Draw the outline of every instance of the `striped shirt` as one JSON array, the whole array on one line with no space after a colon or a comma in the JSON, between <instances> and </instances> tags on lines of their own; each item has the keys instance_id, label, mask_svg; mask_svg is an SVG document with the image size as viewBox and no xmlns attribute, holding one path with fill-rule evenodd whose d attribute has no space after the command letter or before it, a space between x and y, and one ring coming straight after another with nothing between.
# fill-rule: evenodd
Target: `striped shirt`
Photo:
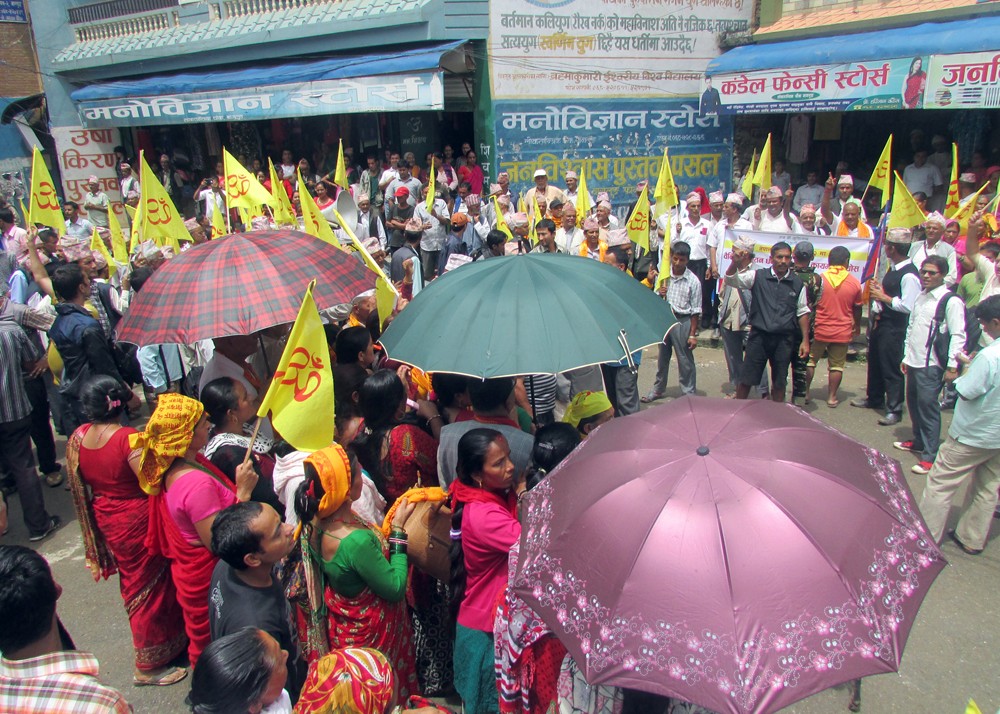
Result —
<instances>
[{"instance_id":1,"label":"striped shirt","mask_svg":"<svg viewBox=\"0 0 1000 714\"><path fill-rule=\"evenodd\" d=\"M30 341L22 328L12 321L0 323L0 423L12 423L28 417L31 412L31 406L24 388L22 368L25 364L39 360L42 355Z\"/></svg>"},{"instance_id":2,"label":"striped shirt","mask_svg":"<svg viewBox=\"0 0 1000 714\"><path fill-rule=\"evenodd\" d=\"M119 692L101 683L97 678L99 666L97 659L91 654L73 651L61 651L23 660L0 659L0 711L22 714L129 714L133 709Z\"/></svg>"}]
</instances>

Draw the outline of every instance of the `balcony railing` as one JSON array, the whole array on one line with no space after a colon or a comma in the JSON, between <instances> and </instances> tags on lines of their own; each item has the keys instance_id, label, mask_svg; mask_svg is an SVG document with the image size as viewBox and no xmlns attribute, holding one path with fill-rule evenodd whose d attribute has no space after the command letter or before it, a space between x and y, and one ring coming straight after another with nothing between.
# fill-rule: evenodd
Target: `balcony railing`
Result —
<instances>
[{"instance_id":1,"label":"balcony railing","mask_svg":"<svg viewBox=\"0 0 1000 714\"><path fill-rule=\"evenodd\" d=\"M160 31L174 27L179 24L178 12L174 11L169 11L151 14L104 23L85 25L73 28L77 42L83 42L121 38L129 36Z\"/></svg>"},{"instance_id":2,"label":"balcony railing","mask_svg":"<svg viewBox=\"0 0 1000 714\"><path fill-rule=\"evenodd\" d=\"M222 4L224 12L223 17L227 18L247 16L257 14L274 12L329 3L336 0L223 0Z\"/></svg>"},{"instance_id":3,"label":"balcony railing","mask_svg":"<svg viewBox=\"0 0 1000 714\"><path fill-rule=\"evenodd\" d=\"M75 25L87 23L94 23L126 17L130 15L144 14L178 6L178 0L107 0L103 2L94 3L68 9L69 22Z\"/></svg>"}]
</instances>

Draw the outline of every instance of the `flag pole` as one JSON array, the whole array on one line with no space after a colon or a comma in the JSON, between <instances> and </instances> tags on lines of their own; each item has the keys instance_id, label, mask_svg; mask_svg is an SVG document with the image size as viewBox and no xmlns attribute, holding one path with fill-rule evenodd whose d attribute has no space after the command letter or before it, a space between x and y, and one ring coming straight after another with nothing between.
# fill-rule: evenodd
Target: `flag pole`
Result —
<instances>
[{"instance_id":1,"label":"flag pole","mask_svg":"<svg viewBox=\"0 0 1000 714\"><path fill-rule=\"evenodd\" d=\"M263 421L266 417L258 417L257 421L250 439L249 445L243 461L244 464L250 461L253 450L253 446L255 442L262 425Z\"/></svg>"}]
</instances>

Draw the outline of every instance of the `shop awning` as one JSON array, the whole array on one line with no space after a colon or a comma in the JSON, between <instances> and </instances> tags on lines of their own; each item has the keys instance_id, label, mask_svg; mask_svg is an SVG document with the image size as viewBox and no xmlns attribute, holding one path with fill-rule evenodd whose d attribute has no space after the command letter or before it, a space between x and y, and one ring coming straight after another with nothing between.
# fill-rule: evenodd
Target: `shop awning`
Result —
<instances>
[{"instance_id":1,"label":"shop awning","mask_svg":"<svg viewBox=\"0 0 1000 714\"><path fill-rule=\"evenodd\" d=\"M468 72L472 67L463 46L466 41L456 41L390 53L359 55L230 70L178 74L95 84L71 92L85 127L158 125L224 121L239 121L317 115L387 111L439 110L444 108L443 71Z\"/></svg>"},{"instance_id":2,"label":"shop awning","mask_svg":"<svg viewBox=\"0 0 1000 714\"><path fill-rule=\"evenodd\" d=\"M710 76L718 74L871 61L942 54L953 54L1000 50L1000 15L945 23L927 23L911 27L845 35L742 46L724 53L709 63L706 72Z\"/></svg>"},{"instance_id":3,"label":"shop awning","mask_svg":"<svg viewBox=\"0 0 1000 714\"><path fill-rule=\"evenodd\" d=\"M995 16L943 23L927 23L906 28L738 47L709 62L706 73L714 86L705 88L703 97L722 114L790 113L834 111L976 108L1000 108L1000 17Z\"/></svg>"}]
</instances>

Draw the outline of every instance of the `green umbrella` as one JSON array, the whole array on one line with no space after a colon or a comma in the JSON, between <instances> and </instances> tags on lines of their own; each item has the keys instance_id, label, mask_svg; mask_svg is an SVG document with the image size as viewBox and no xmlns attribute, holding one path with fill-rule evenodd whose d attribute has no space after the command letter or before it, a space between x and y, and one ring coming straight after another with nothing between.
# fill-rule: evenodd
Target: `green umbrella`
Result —
<instances>
[{"instance_id":1,"label":"green umbrella","mask_svg":"<svg viewBox=\"0 0 1000 714\"><path fill-rule=\"evenodd\" d=\"M620 361L630 353L661 341L676 321L667 302L623 272L592 259L554 254L532 254L524 256L495 257L467 264L445 274L422 291L391 323L380 340L390 358L430 372L448 372L484 378L560 372L589 365Z\"/></svg>"}]
</instances>

